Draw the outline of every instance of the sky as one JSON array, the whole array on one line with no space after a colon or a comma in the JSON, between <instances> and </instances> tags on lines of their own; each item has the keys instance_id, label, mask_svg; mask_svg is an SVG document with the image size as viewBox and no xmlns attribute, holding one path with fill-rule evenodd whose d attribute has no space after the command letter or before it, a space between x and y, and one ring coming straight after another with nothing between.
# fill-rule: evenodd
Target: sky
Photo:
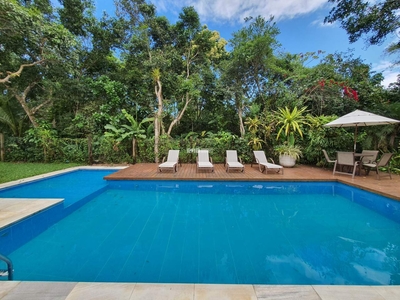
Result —
<instances>
[{"instance_id":1,"label":"sky","mask_svg":"<svg viewBox=\"0 0 400 300\"><path fill-rule=\"evenodd\" d=\"M385 54L385 47L397 38L396 36L389 36L383 44L378 46L369 46L361 39L355 43L349 44L347 32L337 24L324 24L323 20L329 13L332 5L326 0L147 0L155 5L159 16L165 16L174 24L177 20L179 14L184 6L193 6L199 14L201 23L210 29L218 31L222 37L228 41L232 38L232 33L238 31L245 25L244 18L261 16L268 20L272 15L280 32L277 38L282 50L293 54L300 53L323 51L327 54L346 52L352 49L354 58L361 58L363 62L370 65L373 71L382 73L385 78L383 85L387 87L389 83L397 81L397 76L400 72L400 68L391 68L391 57ZM94 0L96 8L96 15L100 17L105 10L109 15L114 15L114 0Z\"/></svg>"}]
</instances>

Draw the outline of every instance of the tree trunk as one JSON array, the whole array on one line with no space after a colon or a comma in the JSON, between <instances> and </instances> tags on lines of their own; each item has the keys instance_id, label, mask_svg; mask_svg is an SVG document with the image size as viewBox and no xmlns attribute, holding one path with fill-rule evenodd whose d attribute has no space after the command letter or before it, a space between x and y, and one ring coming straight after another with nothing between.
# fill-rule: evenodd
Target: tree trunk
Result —
<instances>
[{"instance_id":1,"label":"tree trunk","mask_svg":"<svg viewBox=\"0 0 400 300\"><path fill-rule=\"evenodd\" d=\"M133 138L132 141L132 153L133 163L136 163L136 156L137 142L136 138Z\"/></svg>"},{"instance_id":2,"label":"tree trunk","mask_svg":"<svg viewBox=\"0 0 400 300\"><path fill-rule=\"evenodd\" d=\"M186 97L185 104L183 108L176 118L172 121L168 129L167 135L170 137L173 127L180 121L184 114L187 108L189 103L190 103L192 99L190 98L189 93L186 93Z\"/></svg>"},{"instance_id":3,"label":"tree trunk","mask_svg":"<svg viewBox=\"0 0 400 300\"><path fill-rule=\"evenodd\" d=\"M240 134L242 138L244 137L245 133L245 129L243 119L243 113L245 105L244 104L242 100L242 96L239 92L239 94L235 94L235 99L236 107L238 112L239 124Z\"/></svg>"},{"instance_id":4,"label":"tree trunk","mask_svg":"<svg viewBox=\"0 0 400 300\"><path fill-rule=\"evenodd\" d=\"M34 115L34 111L30 109L28 105L27 106L26 98L28 94L33 87L37 83L32 83L27 87L26 87L24 91L20 94L14 90L13 89L13 93L15 97L18 101L24 110L32 124L34 128L37 128L39 126L36 119Z\"/></svg>"},{"instance_id":5,"label":"tree trunk","mask_svg":"<svg viewBox=\"0 0 400 300\"><path fill-rule=\"evenodd\" d=\"M238 110L239 124L240 130L240 134L242 138L245 136L245 129L243 119L243 106L240 106Z\"/></svg>"},{"instance_id":6,"label":"tree trunk","mask_svg":"<svg viewBox=\"0 0 400 300\"><path fill-rule=\"evenodd\" d=\"M92 150L93 142L93 138L91 134L89 134L87 138L88 140L88 159L89 165L92 165L93 163L93 154Z\"/></svg>"},{"instance_id":7,"label":"tree trunk","mask_svg":"<svg viewBox=\"0 0 400 300\"><path fill-rule=\"evenodd\" d=\"M24 68L31 67L42 63L46 60L43 59L41 60L39 60L30 64L23 64L19 67L18 71L14 72L7 72L7 76L3 78L0 79L0 84L3 83L3 84L8 83L10 83L10 79L14 77L19 77L21 74Z\"/></svg>"},{"instance_id":8,"label":"tree trunk","mask_svg":"<svg viewBox=\"0 0 400 300\"><path fill-rule=\"evenodd\" d=\"M158 163L159 161L159 141L161 129L162 115L163 104L162 95L162 85L159 79L160 78L156 78L155 91L156 96L158 101L156 114L155 115L154 122L154 126L155 142L154 146L155 162Z\"/></svg>"},{"instance_id":9,"label":"tree trunk","mask_svg":"<svg viewBox=\"0 0 400 300\"><path fill-rule=\"evenodd\" d=\"M33 87L38 83L34 82L31 82L25 89L22 93L21 93L14 89L10 88L9 89L20 104L24 110L34 128L36 128L39 126L36 119L35 114L36 112L44 106L52 102L52 91L50 91L49 99L46 100L39 105L35 107L31 108L28 105L26 100L29 93Z\"/></svg>"},{"instance_id":10,"label":"tree trunk","mask_svg":"<svg viewBox=\"0 0 400 300\"><path fill-rule=\"evenodd\" d=\"M0 133L0 159L3 163L4 161L4 155L5 151L4 146L4 134L2 133Z\"/></svg>"}]
</instances>

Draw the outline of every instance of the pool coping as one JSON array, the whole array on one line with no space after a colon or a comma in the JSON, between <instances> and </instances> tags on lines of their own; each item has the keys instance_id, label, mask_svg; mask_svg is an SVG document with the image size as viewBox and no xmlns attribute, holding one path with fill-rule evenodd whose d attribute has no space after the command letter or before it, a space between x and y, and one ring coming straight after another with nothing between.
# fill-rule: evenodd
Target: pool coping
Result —
<instances>
[{"instance_id":1,"label":"pool coping","mask_svg":"<svg viewBox=\"0 0 400 300\"><path fill-rule=\"evenodd\" d=\"M194 299L198 300L209 299L305 299L313 300L346 299L362 300L369 299L380 299L385 300L400 299L400 286L386 285L375 286L345 285L249 285L201 284L163 284L141 283L107 283L85 282L50 282L42 281L38 282L24 281L0 281L0 299L55 299L53 298L70 300L77 299L146 299ZM80 166L52 172L6 183L0 184L0 188L8 187L18 184L37 180L81 169L124 169L128 167L102 166ZM339 182L367 190L365 187L353 184L338 178L316 180L312 179L299 181L328 181ZM269 180L290 181L297 181L292 179L286 180L276 178ZM369 190L375 193L382 194L374 190ZM164 180L159 178L152 178L158 180ZM203 179L195 179L200 181Z\"/></svg>"}]
</instances>

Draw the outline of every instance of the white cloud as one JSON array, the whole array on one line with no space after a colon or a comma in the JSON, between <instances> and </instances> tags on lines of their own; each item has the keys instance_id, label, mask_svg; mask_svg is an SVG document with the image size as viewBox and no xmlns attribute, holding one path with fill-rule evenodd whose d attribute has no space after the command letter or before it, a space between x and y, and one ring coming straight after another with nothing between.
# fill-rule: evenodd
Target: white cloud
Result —
<instances>
[{"instance_id":1,"label":"white cloud","mask_svg":"<svg viewBox=\"0 0 400 300\"><path fill-rule=\"evenodd\" d=\"M336 23L324 23L324 19L322 18L320 19L318 19L312 22L311 25L319 27L335 27L337 26Z\"/></svg>"},{"instance_id":2,"label":"white cloud","mask_svg":"<svg viewBox=\"0 0 400 300\"><path fill-rule=\"evenodd\" d=\"M398 72L388 70L383 72L384 78L383 82L382 83L383 86L388 87L390 83L398 82L397 81L397 76L399 75L399 71L396 71Z\"/></svg>"},{"instance_id":3,"label":"white cloud","mask_svg":"<svg viewBox=\"0 0 400 300\"><path fill-rule=\"evenodd\" d=\"M176 0L154 0L152 1L160 12L167 12L162 10L167 8L169 12L178 10L180 11L183 6L193 6L199 14L203 22L211 21L228 22L242 22L244 18L249 16L256 17L260 15L267 18L272 15L276 20L283 19L290 19L300 15L310 13L327 5L327 0L266 0L262 1L258 0Z\"/></svg>"},{"instance_id":4,"label":"white cloud","mask_svg":"<svg viewBox=\"0 0 400 300\"><path fill-rule=\"evenodd\" d=\"M390 83L393 83L397 81L397 76L398 76L400 72L400 68L398 67L393 67L391 62L383 60L378 63L379 64L374 64L372 67L372 71L380 72L384 75L384 79L382 83L383 86L388 87Z\"/></svg>"}]
</instances>

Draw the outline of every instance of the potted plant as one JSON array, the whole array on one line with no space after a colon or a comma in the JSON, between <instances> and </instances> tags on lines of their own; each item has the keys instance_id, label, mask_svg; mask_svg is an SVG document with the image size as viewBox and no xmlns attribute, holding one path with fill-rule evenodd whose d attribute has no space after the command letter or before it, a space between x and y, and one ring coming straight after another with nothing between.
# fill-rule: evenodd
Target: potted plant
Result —
<instances>
[{"instance_id":1,"label":"potted plant","mask_svg":"<svg viewBox=\"0 0 400 300\"><path fill-rule=\"evenodd\" d=\"M279 156L279 164L283 166L284 167L293 167L296 163L296 161L300 158L302 154L301 150L298 146L287 144L289 143L285 143L275 147L275 150Z\"/></svg>"},{"instance_id":2,"label":"potted plant","mask_svg":"<svg viewBox=\"0 0 400 300\"><path fill-rule=\"evenodd\" d=\"M303 125L308 125L306 119L303 115L306 109L306 106L298 110L296 106L291 112L288 107L283 108L278 108L279 112L276 112L278 119L277 126L281 125L277 135L277 141L283 133L287 140L282 144L275 147L275 150L279 156L279 162L282 166L287 167L293 167L302 154L301 149L297 146L295 146L295 142L294 133L298 133L302 138L303 134L301 127Z\"/></svg>"}]
</instances>

